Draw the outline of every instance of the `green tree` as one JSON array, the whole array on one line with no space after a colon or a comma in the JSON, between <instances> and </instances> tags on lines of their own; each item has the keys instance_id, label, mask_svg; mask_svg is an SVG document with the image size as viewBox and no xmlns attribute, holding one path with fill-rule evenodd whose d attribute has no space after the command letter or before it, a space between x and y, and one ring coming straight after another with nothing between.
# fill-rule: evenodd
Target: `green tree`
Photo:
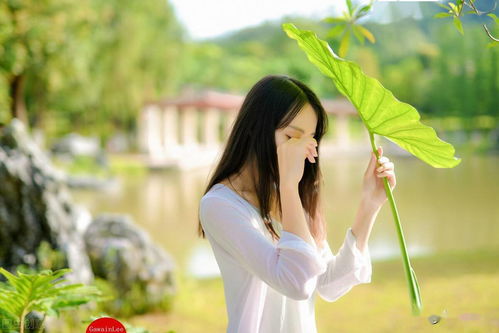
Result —
<instances>
[{"instance_id":1,"label":"green tree","mask_svg":"<svg viewBox=\"0 0 499 333\"><path fill-rule=\"evenodd\" d=\"M37 102L44 104L46 100L46 94L50 78L43 74L45 66L55 59L60 60L65 50L65 45L70 17L77 17L76 8L70 0L46 0L42 1L28 0L5 0L0 2L0 45L0 64L3 86L8 91L1 94L9 97L10 101L2 103L4 107L8 106L12 117L16 117L25 122L28 121L26 102L26 87L30 85L32 80L38 80L42 77L42 82L31 91L37 95ZM84 8L88 2L81 1L79 7Z\"/></svg>"},{"instance_id":2,"label":"green tree","mask_svg":"<svg viewBox=\"0 0 499 333\"><path fill-rule=\"evenodd\" d=\"M0 5L0 43L0 104L3 119L18 117L30 125L54 128L62 132L77 128L82 129L91 127L104 137L111 133L110 129L117 127L129 129L134 127L137 112L145 100L157 98L175 90L178 64L182 60L184 32L179 24L169 3L162 0L139 1L59 0L1 0ZM49 125L45 125L45 120L50 121Z\"/></svg>"}]
</instances>

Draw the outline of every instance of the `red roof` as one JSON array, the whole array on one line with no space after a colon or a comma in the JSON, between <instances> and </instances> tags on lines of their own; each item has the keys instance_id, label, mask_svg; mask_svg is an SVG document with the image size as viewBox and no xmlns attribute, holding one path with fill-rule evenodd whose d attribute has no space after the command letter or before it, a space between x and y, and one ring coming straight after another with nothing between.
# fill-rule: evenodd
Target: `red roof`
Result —
<instances>
[{"instance_id":1,"label":"red roof","mask_svg":"<svg viewBox=\"0 0 499 333\"><path fill-rule=\"evenodd\" d=\"M179 97L167 99L155 102L148 102L144 106L155 105L162 107L169 106L176 106L180 109L188 107L193 107L201 109L208 108L214 108L226 111L238 111L243 103L245 96L227 93L211 90L206 90L199 92L195 92L190 90L186 90ZM327 113L339 115L357 115L357 112L353 105L345 98L340 98L336 99L322 99L321 102Z\"/></svg>"}]
</instances>

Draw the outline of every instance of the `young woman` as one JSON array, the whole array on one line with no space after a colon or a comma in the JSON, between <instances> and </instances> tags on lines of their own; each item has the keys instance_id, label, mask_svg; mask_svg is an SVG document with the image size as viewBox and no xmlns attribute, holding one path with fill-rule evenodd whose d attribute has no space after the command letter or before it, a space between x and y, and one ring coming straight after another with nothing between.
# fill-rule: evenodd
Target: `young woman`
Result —
<instances>
[{"instance_id":1,"label":"young woman","mask_svg":"<svg viewBox=\"0 0 499 333\"><path fill-rule=\"evenodd\" d=\"M326 301L333 302L359 283L371 283L372 266L367 242L377 214L386 200L382 177L387 177L392 190L396 183L393 163L382 155L382 147L378 147L380 167L376 169L376 158L373 152L364 175L362 195L355 223L347 230L344 242L337 255L333 254L327 241L322 192L323 180L319 165L318 149L321 139L327 130L327 116L318 98L306 85L295 79L282 75L269 75L257 82L248 93L235 121L222 156L200 201L199 212L199 235L209 240L222 275L228 318L228 333L316 333L314 302L316 292Z\"/></svg>"}]
</instances>

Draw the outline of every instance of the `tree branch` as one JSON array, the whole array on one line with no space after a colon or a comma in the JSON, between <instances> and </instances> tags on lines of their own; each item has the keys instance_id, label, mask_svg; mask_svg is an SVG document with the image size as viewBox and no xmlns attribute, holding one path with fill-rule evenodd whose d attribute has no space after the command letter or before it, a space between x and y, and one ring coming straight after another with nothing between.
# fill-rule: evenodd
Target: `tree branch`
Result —
<instances>
[{"instance_id":1,"label":"tree branch","mask_svg":"<svg viewBox=\"0 0 499 333\"><path fill-rule=\"evenodd\" d=\"M477 9L473 2L475 0L470 0L468 4L465 0L464 3L474 10L477 15L480 16L484 14L490 13L492 11L496 8L497 2L494 3L494 6L490 11L486 12L482 12ZM487 34L489 38L496 42L499 42L499 39L493 36L490 32L486 25L487 24L484 24L482 25Z\"/></svg>"}]
</instances>

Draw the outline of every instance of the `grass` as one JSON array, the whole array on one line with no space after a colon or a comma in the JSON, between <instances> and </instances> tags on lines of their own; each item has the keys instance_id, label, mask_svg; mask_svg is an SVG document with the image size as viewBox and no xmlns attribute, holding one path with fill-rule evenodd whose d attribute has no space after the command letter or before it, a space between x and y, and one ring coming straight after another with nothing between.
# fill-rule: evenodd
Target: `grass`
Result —
<instances>
[{"instance_id":1,"label":"grass","mask_svg":"<svg viewBox=\"0 0 499 333\"><path fill-rule=\"evenodd\" d=\"M55 166L62 169L72 175L92 175L96 177L105 179L114 175L141 176L146 174L148 170L141 156L130 154L107 154L109 168L107 169L97 164L97 163L93 157L83 156L79 156L70 162L66 162L56 158L52 159Z\"/></svg>"},{"instance_id":2,"label":"grass","mask_svg":"<svg viewBox=\"0 0 499 333\"><path fill-rule=\"evenodd\" d=\"M108 154L110 169L113 173L117 174L134 175L144 175L148 173L148 169L143 159L140 155L134 154Z\"/></svg>"},{"instance_id":3,"label":"grass","mask_svg":"<svg viewBox=\"0 0 499 333\"><path fill-rule=\"evenodd\" d=\"M316 298L316 319L319 333L336 332L427 332L435 330L439 332L499 332L499 249L495 250L453 253L447 253L426 257L412 258L411 262L417 274L423 303L423 310L421 316L413 316L410 309L409 296L400 259L378 262L373 262L373 275L371 283L356 286L336 302L329 303L320 298ZM128 320L133 324L147 328L152 332L165 332L170 329L180 332L198 333L225 332L227 321L222 281L218 278L203 280L197 280L179 275L179 292L171 313L152 313L133 317ZM436 324L430 324L428 317L435 314L441 316L445 309L447 314Z\"/></svg>"}]
</instances>

